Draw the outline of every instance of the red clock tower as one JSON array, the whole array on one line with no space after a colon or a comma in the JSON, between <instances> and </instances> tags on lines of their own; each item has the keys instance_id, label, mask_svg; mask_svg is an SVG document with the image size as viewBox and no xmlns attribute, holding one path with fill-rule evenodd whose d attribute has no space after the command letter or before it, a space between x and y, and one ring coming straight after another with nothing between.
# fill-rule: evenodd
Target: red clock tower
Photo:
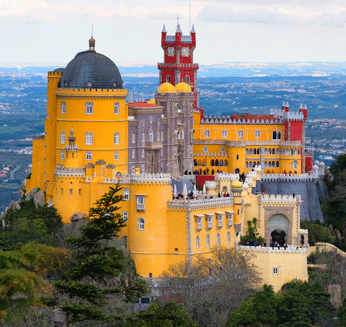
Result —
<instances>
[{"instance_id":1,"label":"red clock tower","mask_svg":"<svg viewBox=\"0 0 346 327\"><path fill-rule=\"evenodd\" d=\"M159 63L158 68L160 72L160 85L165 82L168 82L175 85L181 82L189 83L194 93L194 107L196 110L199 106L197 87L197 70L199 69L199 65L193 63L193 52L196 46L196 33L193 25L190 35L183 35L179 24L178 22L175 35L168 35L165 26L163 26L161 42L162 49L164 50L164 63Z\"/></svg>"}]
</instances>

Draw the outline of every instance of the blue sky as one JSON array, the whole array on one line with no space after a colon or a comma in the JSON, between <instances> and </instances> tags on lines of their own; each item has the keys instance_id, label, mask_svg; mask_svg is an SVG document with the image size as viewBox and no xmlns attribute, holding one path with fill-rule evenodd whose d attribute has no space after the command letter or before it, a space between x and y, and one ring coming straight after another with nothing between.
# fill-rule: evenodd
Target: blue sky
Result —
<instances>
[{"instance_id":1,"label":"blue sky","mask_svg":"<svg viewBox=\"0 0 346 327\"><path fill-rule=\"evenodd\" d=\"M157 0L146 1L132 0L93 0L0 0L0 28L2 47L0 58L0 65L13 65L42 64L66 65L78 52L87 49L91 31L91 24L94 24L94 37L96 41L96 50L106 55L117 63L154 63L163 61L163 54L160 44L161 30L164 22L169 33L174 31L178 15L183 33L187 34L189 30L189 4L191 3L191 21L195 26L197 37L197 46L194 56L195 62L204 63L243 62L292 62L323 61L346 61L346 0L251 0L213 1Z\"/></svg>"}]
</instances>

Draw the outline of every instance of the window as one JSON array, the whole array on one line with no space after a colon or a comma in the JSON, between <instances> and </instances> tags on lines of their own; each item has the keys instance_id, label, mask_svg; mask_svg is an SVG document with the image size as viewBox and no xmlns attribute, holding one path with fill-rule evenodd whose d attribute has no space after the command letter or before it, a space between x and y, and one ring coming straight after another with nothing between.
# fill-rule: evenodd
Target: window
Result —
<instances>
[{"instance_id":1,"label":"window","mask_svg":"<svg viewBox=\"0 0 346 327\"><path fill-rule=\"evenodd\" d=\"M200 238L198 235L196 238L196 248L199 249L200 247Z\"/></svg>"},{"instance_id":2,"label":"window","mask_svg":"<svg viewBox=\"0 0 346 327\"><path fill-rule=\"evenodd\" d=\"M178 130L177 134L177 138L180 139L180 131Z\"/></svg>"},{"instance_id":3,"label":"window","mask_svg":"<svg viewBox=\"0 0 346 327\"><path fill-rule=\"evenodd\" d=\"M136 133L134 130L132 133L132 143L136 143Z\"/></svg>"},{"instance_id":4,"label":"window","mask_svg":"<svg viewBox=\"0 0 346 327\"><path fill-rule=\"evenodd\" d=\"M239 155L237 153L236 158L236 160L239 160Z\"/></svg>"},{"instance_id":5,"label":"window","mask_svg":"<svg viewBox=\"0 0 346 327\"><path fill-rule=\"evenodd\" d=\"M160 141L160 133L158 129L157 132L157 141Z\"/></svg>"},{"instance_id":6,"label":"window","mask_svg":"<svg viewBox=\"0 0 346 327\"><path fill-rule=\"evenodd\" d=\"M217 218L218 216L218 227L222 227L223 225L223 223L222 214L218 214Z\"/></svg>"},{"instance_id":7,"label":"window","mask_svg":"<svg viewBox=\"0 0 346 327\"><path fill-rule=\"evenodd\" d=\"M185 77L185 83L189 83L190 81L190 77L191 76L187 75Z\"/></svg>"},{"instance_id":8,"label":"window","mask_svg":"<svg viewBox=\"0 0 346 327\"><path fill-rule=\"evenodd\" d=\"M65 132L61 132L60 134L60 138L61 144L65 144L66 135Z\"/></svg>"},{"instance_id":9,"label":"window","mask_svg":"<svg viewBox=\"0 0 346 327\"><path fill-rule=\"evenodd\" d=\"M161 132L161 140L162 142L164 138L164 134L162 130Z\"/></svg>"},{"instance_id":10,"label":"window","mask_svg":"<svg viewBox=\"0 0 346 327\"><path fill-rule=\"evenodd\" d=\"M221 244L221 240L220 233L217 233L217 246L220 246Z\"/></svg>"},{"instance_id":11,"label":"window","mask_svg":"<svg viewBox=\"0 0 346 327\"><path fill-rule=\"evenodd\" d=\"M79 193L80 197L82 193L81 191L83 190L79 189Z\"/></svg>"},{"instance_id":12,"label":"window","mask_svg":"<svg viewBox=\"0 0 346 327\"><path fill-rule=\"evenodd\" d=\"M144 230L145 226L145 220L143 218L139 218L138 221L138 230Z\"/></svg>"},{"instance_id":13,"label":"window","mask_svg":"<svg viewBox=\"0 0 346 327\"><path fill-rule=\"evenodd\" d=\"M202 229L202 219L203 218L199 217L197 219L197 229L200 230Z\"/></svg>"},{"instance_id":14,"label":"window","mask_svg":"<svg viewBox=\"0 0 346 327\"><path fill-rule=\"evenodd\" d=\"M204 132L204 136L205 138L209 138L210 136L210 131L209 130L205 130Z\"/></svg>"},{"instance_id":15,"label":"window","mask_svg":"<svg viewBox=\"0 0 346 327\"><path fill-rule=\"evenodd\" d=\"M298 169L298 163L296 160L292 162L292 169Z\"/></svg>"},{"instance_id":16,"label":"window","mask_svg":"<svg viewBox=\"0 0 346 327\"><path fill-rule=\"evenodd\" d=\"M123 200L128 201L130 200L130 190L127 188L126 187L123 191Z\"/></svg>"},{"instance_id":17,"label":"window","mask_svg":"<svg viewBox=\"0 0 346 327\"><path fill-rule=\"evenodd\" d=\"M85 134L85 145L93 145L93 133L87 132Z\"/></svg>"},{"instance_id":18,"label":"window","mask_svg":"<svg viewBox=\"0 0 346 327\"><path fill-rule=\"evenodd\" d=\"M181 139L184 139L184 131L181 131Z\"/></svg>"},{"instance_id":19,"label":"window","mask_svg":"<svg viewBox=\"0 0 346 327\"><path fill-rule=\"evenodd\" d=\"M274 267L273 270L273 274L279 275L277 274L279 274L278 269L278 267Z\"/></svg>"},{"instance_id":20,"label":"window","mask_svg":"<svg viewBox=\"0 0 346 327\"><path fill-rule=\"evenodd\" d=\"M206 239L206 247L210 247L210 236L211 235L207 234Z\"/></svg>"},{"instance_id":21,"label":"window","mask_svg":"<svg viewBox=\"0 0 346 327\"><path fill-rule=\"evenodd\" d=\"M114 135L114 145L119 145L119 132L115 132Z\"/></svg>"},{"instance_id":22,"label":"window","mask_svg":"<svg viewBox=\"0 0 346 327\"><path fill-rule=\"evenodd\" d=\"M227 244L231 244L231 237L230 232L227 232Z\"/></svg>"},{"instance_id":23,"label":"window","mask_svg":"<svg viewBox=\"0 0 346 327\"><path fill-rule=\"evenodd\" d=\"M227 138L227 133L228 135L227 130L223 130L222 133L222 138Z\"/></svg>"},{"instance_id":24,"label":"window","mask_svg":"<svg viewBox=\"0 0 346 327\"><path fill-rule=\"evenodd\" d=\"M86 152L86 160L88 161L92 160L92 152Z\"/></svg>"},{"instance_id":25,"label":"window","mask_svg":"<svg viewBox=\"0 0 346 327\"><path fill-rule=\"evenodd\" d=\"M88 114L93 114L93 102L86 102L85 109L85 113Z\"/></svg>"},{"instance_id":26,"label":"window","mask_svg":"<svg viewBox=\"0 0 346 327\"><path fill-rule=\"evenodd\" d=\"M204 146L203 148L204 152L208 152L208 146Z\"/></svg>"},{"instance_id":27,"label":"window","mask_svg":"<svg viewBox=\"0 0 346 327\"><path fill-rule=\"evenodd\" d=\"M225 147L223 145L221 148L221 152L225 152Z\"/></svg>"},{"instance_id":28,"label":"window","mask_svg":"<svg viewBox=\"0 0 346 327\"><path fill-rule=\"evenodd\" d=\"M132 151L132 159L135 159L135 153L136 155L135 151L136 152L134 148Z\"/></svg>"},{"instance_id":29,"label":"window","mask_svg":"<svg viewBox=\"0 0 346 327\"><path fill-rule=\"evenodd\" d=\"M142 135L142 142L145 142L145 134L143 130Z\"/></svg>"},{"instance_id":30,"label":"window","mask_svg":"<svg viewBox=\"0 0 346 327\"><path fill-rule=\"evenodd\" d=\"M278 131L277 134L277 138L280 139L281 139L281 131Z\"/></svg>"},{"instance_id":31,"label":"window","mask_svg":"<svg viewBox=\"0 0 346 327\"><path fill-rule=\"evenodd\" d=\"M114 105L114 114L117 115L119 114L119 102L115 102Z\"/></svg>"},{"instance_id":32,"label":"window","mask_svg":"<svg viewBox=\"0 0 346 327\"><path fill-rule=\"evenodd\" d=\"M257 130L255 132L255 138L260 138L260 132L261 131Z\"/></svg>"},{"instance_id":33,"label":"window","mask_svg":"<svg viewBox=\"0 0 346 327\"><path fill-rule=\"evenodd\" d=\"M160 155L163 156L163 149L164 148L160 149Z\"/></svg>"},{"instance_id":34,"label":"window","mask_svg":"<svg viewBox=\"0 0 346 327\"><path fill-rule=\"evenodd\" d=\"M153 142L153 132L150 128L149 133L149 142Z\"/></svg>"},{"instance_id":35,"label":"window","mask_svg":"<svg viewBox=\"0 0 346 327\"><path fill-rule=\"evenodd\" d=\"M119 153L117 150L114 154L114 159L115 161L119 160Z\"/></svg>"},{"instance_id":36,"label":"window","mask_svg":"<svg viewBox=\"0 0 346 327\"><path fill-rule=\"evenodd\" d=\"M171 82L171 78L168 74L166 77L166 82L169 83Z\"/></svg>"},{"instance_id":37,"label":"window","mask_svg":"<svg viewBox=\"0 0 346 327\"><path fill-rule=\"evenodd\" d=\"M70 196L74 195L73 194L73 189L70 189L69 192Z\"/></svg>"},{"instance_id":38,"label":"window","mask_svg":"<svg viewBox=\"0 0 346 327\"><path fill-rule=\"evenodd\" d=\"M137 196L137 210L144 210L145 208L145 197L143 196Z\"/></svg>"},{"instance_id":39,"label":"window","mask_svg":"<svg viewBox=\"0 0 346 327\"><path fill-rule=\"evenodd\" d=\"M66 102L64 101L62 102L61 103L61 114L66 114Z\"/></svg>"},{"instance_id":40,"label":"window","mask_svg":"<svg viewBox=\"0 0 346 327\"><path fill-rule=\"evenodd\" d=\"M126 222L128 221L128 212L126 211L124 211L122 215L123 220Z\"/></svg>"},{"instance_id":41,"label":"window","mask_svg":"<svg viewBox=\"0 0 346 327\"><path fill-rule=\"evenodd\" d=\"M239 138L243 138L244 136L244 132L241 130L238 131L238 136Z\"/></svg>"},{"instance_id":42,"label":"window","mask_svg":"<svg viewBox=\"0 0 346 327\"><path fill-rule=\"evenodd\" d=\"M145 149L142 149L142 158L146 157L145 156Z\"/></svg>"},{"instance_id":43,"label":"window","mask_svg":"<svg viewBox=\"0 0 346 327\"><path fill-rule=\"evenodd\" d=\"M61 188L61 195L63 195L63 188Z\"/></svg>"},{"instance_id":44,"label":"window","mask_svg":"<svg viewBox=\"0 0 346 327\"><path fill-rule=\"evenodd\" d=\"M212 228L212 217L210 214L208 217L207 215L208 229Z\"/></svg>"},{"instance_id":45,"label":"window","mask_svg":"<svg viewBox=\"0 0 346 327\"><path fill-rule=\"evenodd\" d=\"M277 139L277 132L275 131L273 131L272 136L273 141L275 139Z\"/></svg>"},{"instance_id":46,"label":"window","mask_svg":"<svg viewBox=\"0 0 346 327\"><path fill-rule=\"evenodd\" d=\"M65 151L61 151L61 160L64 160L65 158Z\"/></svg>"},{"instance_id":47,"label":"window","mask_svg":"<svg viewBox=\"0 0 346 327\"><path fill-rule=\"evenodd\" d=\"M233 224L233 213L228 213L227 220L228 218L228 226L232 226Z\"/></svg>"}]
</instances>

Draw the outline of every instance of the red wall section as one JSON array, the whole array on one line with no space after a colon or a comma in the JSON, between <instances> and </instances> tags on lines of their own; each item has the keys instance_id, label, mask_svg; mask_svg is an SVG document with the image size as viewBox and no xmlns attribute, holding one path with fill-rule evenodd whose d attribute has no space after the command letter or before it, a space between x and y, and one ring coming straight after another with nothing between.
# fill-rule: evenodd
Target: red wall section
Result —
<instances>
[{"instance_id":1,"label":"red wall section","mask_svg":"<svg viewBox=\"0 0 346 327\"><path fill-rule=\"evenodd\" d=\"M290 126L290 140L293 141L301 141L302 139L302 134L303 122L301 121L291 121Z\"/></svg>"},{"instance_id":2,"label":"red wall section","mask_svg":"<svg viewBox=\"0 0 346 327\"><path fill-rule=\"evenodd\" d=\"M305 160L305 164L306 172L308 172L312 171L313 161L313 157L311 156L306 156Z\"/></svg>"},{"instance_id":3,"label":"red wall section","mask_svg":"<svg viewBox=\"0 0 346 327\"><path fill-rule=\"evenodd\" d=\"M285 129L284 136L284 140L288 140L288 121L285 121Z\"/></svg>"},{"instance_id":4,"label":"red wall section","mask_svg":"<svg viewBox=\"0 0 346 327\"><path fill-rule=\"evenodd\" d=\"M196 175L196 185L197 183L199 184L201 184L199 185L203 187L204 183L207 181L211 181L215 180L215 177L211 175L210 176L208 175Z\"/></svg>"}]
</instances>

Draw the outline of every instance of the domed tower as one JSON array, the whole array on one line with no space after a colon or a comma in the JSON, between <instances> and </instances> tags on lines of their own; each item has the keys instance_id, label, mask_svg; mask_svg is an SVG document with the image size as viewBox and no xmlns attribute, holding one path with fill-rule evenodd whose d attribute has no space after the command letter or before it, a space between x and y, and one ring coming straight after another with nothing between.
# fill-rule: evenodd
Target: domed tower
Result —
<instances>
[{"instance_id":1,"label":"domed tower","mask_svg":"<svg viewBox=\"0 0 346 327\"><path fill-rule=\"evenodd\" d=\"M127 90L123 88L123 82L119 71L113 60L95 51L95 40L92 36L89 42L89 50L80 52L69 62L67 66L48 73L47 116L45 123L45 135L34 141L32 177L28 182L27 188L39 187L47 190L47 199L49 200L55 187L55 171L59 167L66 169L75 169L83 167L87 164L95 164L96 161L103 160L110 164L115 165L118 172L124 174L127 169L127 143L128 115L126 102ZM73 163L80 167L69 167Z\"/></svg>"}]
</instances>

